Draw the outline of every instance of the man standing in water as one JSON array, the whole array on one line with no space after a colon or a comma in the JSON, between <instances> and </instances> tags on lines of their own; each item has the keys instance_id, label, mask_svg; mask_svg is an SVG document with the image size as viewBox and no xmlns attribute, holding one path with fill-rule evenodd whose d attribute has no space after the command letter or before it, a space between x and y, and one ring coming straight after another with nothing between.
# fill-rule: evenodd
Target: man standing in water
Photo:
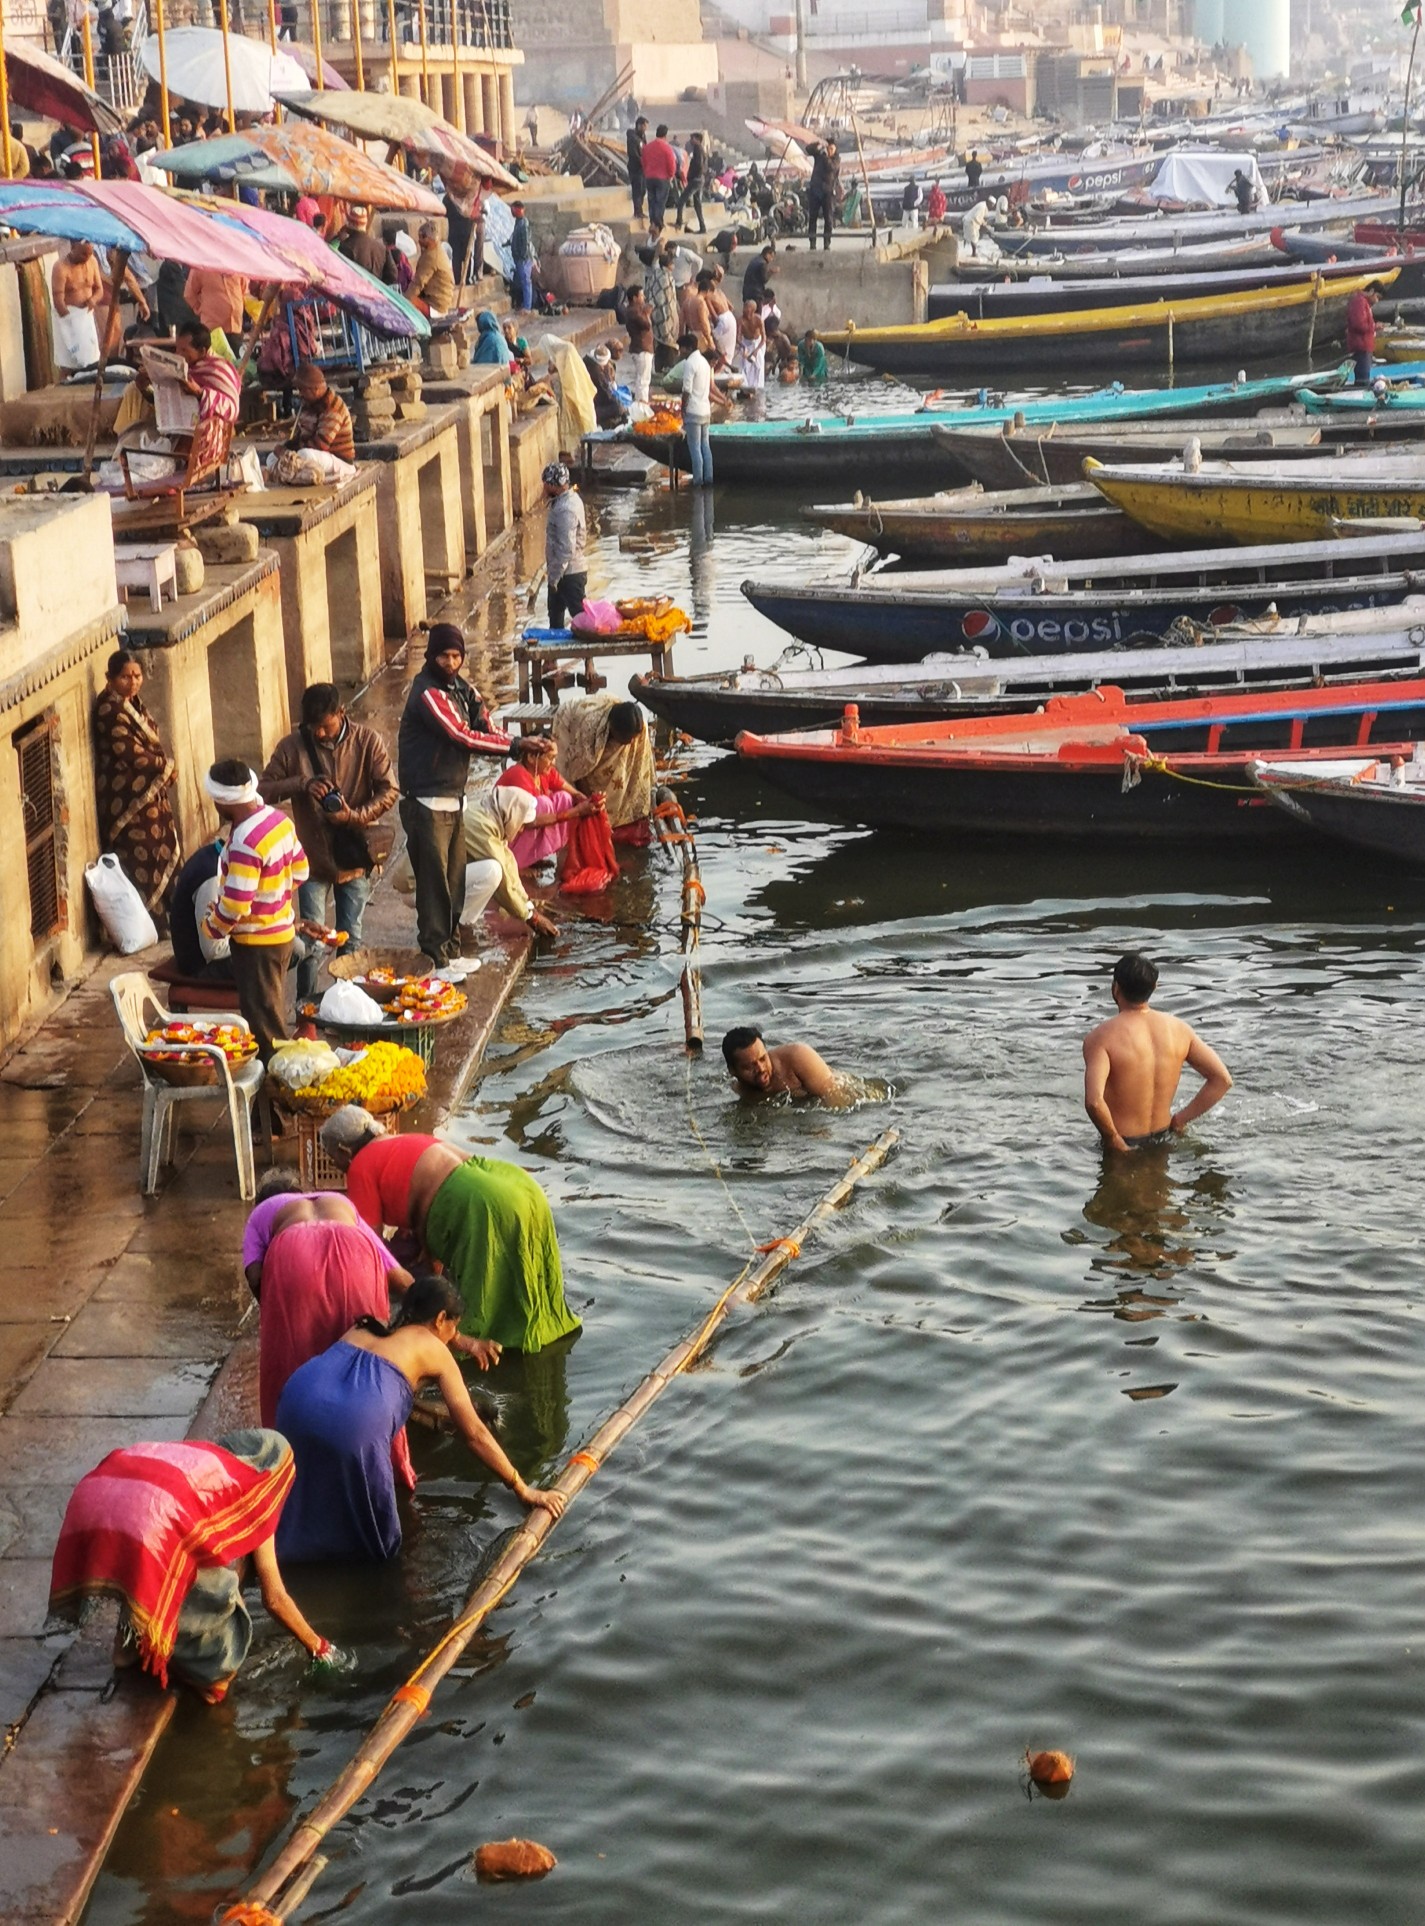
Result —
<instances>
[{"instance_id":1,"label":"man standing in water","mask_svg":"<svg viewBox=\"0 0 1425 1926\"><path fill-rule=\"evenodd\" d=\"M1218 1103L1232 1087L1232 1078L1221 1060L1184 1021L1147 1007L1159 979L1156 965L1140 952L1121 955L1113 971L1112 995L1119 1014L1094 1029L1084 1041L1084 1107L1107 1147L1120 1152L1165 1142ZM1203 1077L1202 1087L1187 1104L1175 1112L1171 1107L1184 1064Z\"/></svg>"},{"instance_id":2,"label":"man standing in water","mask_svg":"<svg viewBox=\"0 0 1425 1926\"><path fill-rule=\"evenodd\" d=\"M741 1026L728 1031L721 1042L726 1066L743 1094L760 1096L778 1094L813 1098L835 1105L845 1100L845 1085L811 1046L795 1042L768 1049L757 1026Z\"/></svg>"}]
</instances>

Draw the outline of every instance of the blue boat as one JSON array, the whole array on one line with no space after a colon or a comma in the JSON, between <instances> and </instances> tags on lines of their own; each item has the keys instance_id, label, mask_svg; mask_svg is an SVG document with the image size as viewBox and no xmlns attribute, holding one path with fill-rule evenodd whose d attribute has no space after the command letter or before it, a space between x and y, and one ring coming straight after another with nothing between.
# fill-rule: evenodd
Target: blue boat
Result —
<instances>
[{"instance_id":1,"label":"blue boat","mask_svg":"<svg viewBox=\"0 0 1425 1926\"><path fill-rule=\"evenodd\" d=\"M934 439L934 427L986 427L1004 424L1094 423L1190 416L1239 415L1261 407L1290 403L1306 392L1340 388L1352 372L1350 363L1318 373L1159 389L1127 389L1120 383L1090 393L1047 396L988 396L963 406L925 406L912 412L715 423L709 433L717 483L769 489L851 487L896 481L898 495L912 492L905 483L931 483L950 474L950 464ZM686 442L680 435L635 437L635 445L672 467L689 470Z\"/></svg>"}]
</instances>

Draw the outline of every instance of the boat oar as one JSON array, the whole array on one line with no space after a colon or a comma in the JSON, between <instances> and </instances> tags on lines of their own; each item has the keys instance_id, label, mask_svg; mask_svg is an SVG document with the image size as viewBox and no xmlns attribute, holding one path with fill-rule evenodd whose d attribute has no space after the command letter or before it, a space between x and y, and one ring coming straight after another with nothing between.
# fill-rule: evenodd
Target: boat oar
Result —
<instances>
[{"instance_id":1,"label":"boat oar","mask_svg":"<svg viewBox=\"0 0 1425 1926\"><path fill-rule=\"evenodd\" d=\"M390 1756L428 1708L434 1688L455 1665L491 1611L503 1600L556 1524L549 1512L535 1509L509 1533L497 1558L485 1569L462 1614L407 1681L397 1689L355 1755L269 1867L221 1917L219 1926L280 1926L311 1882L309 1863L326 1836L365 1794ZM772 1240L727 1288L691 1334L670 1350L585 1444L571 1455L554 1486L572 1502L624 1437L678 1376L698 1361L735 1304L751 1302L763 1294L801 1251L808 1238L845 1202L859 1181L879 1168L900 1136L891 1127L854 1161L790 1235Z\"/></svg>"}]
</instances>

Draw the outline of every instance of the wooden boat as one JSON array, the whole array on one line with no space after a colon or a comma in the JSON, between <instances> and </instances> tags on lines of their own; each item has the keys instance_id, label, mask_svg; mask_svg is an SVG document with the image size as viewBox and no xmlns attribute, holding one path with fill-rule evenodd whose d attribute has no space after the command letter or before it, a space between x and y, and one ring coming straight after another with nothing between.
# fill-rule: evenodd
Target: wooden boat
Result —
<instances>
[{"instance_id":1,"label":"wooden boat","mask_svg":"<svg viewBox=\"0 0 1425 1926\"><path fill-rule=\"evenodd\" d=\"M1324 445L1321 426L1276 410L1281 421L1267 426L1260 417L1195 418L1166 422L1130 422L1102 428L1072 425L1060 435L1054 423L1043 429L1008 425L982 429L936 426L935 438L956 478L992 490L1080 481L1083 460L1159 462L1181 457L1189 440L1197 441L1203 459L1270 460L1309 458Z\"/></svg>"},{"instance_id":2,"label":"wooden boat","mask_svg":"<svg viewBox=\"0 0 1425 1926\"><path fill-rule=\"evenodd\" d=\"M1327 279L1318 274L1282 287L1176 300L1146 301L1133 306L1047 312L1027 317L978 321L961 314L919 324L851 329L820 334L825 347L883 372L943 379L969 379L1046 367L1071 356L1073 366L1153 366L1166 369L1199 361L1243 361L1284 354L1305 354L1342 337L1347 302L1354 293L1390 285L1394 269L1381 274Z\"/></svg>"},{"instance_id":3,"label":"wooden boat","mask_svg":"<svg viewBox=\"0 0 1425 1926\"><path fill-rule=\"evenodd\" d=\"M1078 482L1054 487L1018 487L988 493L977 485L951 492L882 502L859 496L854 502L803 508L801 516L815 524L866 543L882 554L932 566L1004 561L1015 555L1050 553L1059 558L1139 552L1162 546L1119 510L1109 507L1092 484Z\"/></svg>"},{"instance_id":4,"label":"wooden boat","mask_svg":"<svg viewBox=\"0 0 1425 1926\"><path fill-rule=\"evenodd\" d=\"M1393 364L1425 360L1425 334L1416 329L1378 330L1374 350L1376 360Z\"/></svg>"},{"instance_id":5,"label":"wooden boat","mask_svg":"<svg viewBox=\"0 0 1425 1926\"><path fill-rule=\"evenodd\" d=\"M1416 868L1425 867L1425 764L1419 743L1406 755L1308 761L1272 758L1249 763L1249 775L1270 802L1305 829Z\"/></svg>"},{"instance_id":6,"label":"wooden boat","mask_svg":"<svg viewBox=\"0 0 1425 1926\"><path fill-rule=\"evenodd\" d=\"M1158 247L1240 239L1270 232L1289 223L1293 231L1331 229L1346 232L1358 223L1393 224L1397 212L1388 192L1374 191L1295 202L1275 202L1246 216L1233 211L1170 214L1161 209L1089 223L1061 222L1053 215L1041 225L999 238L1003 251L1024 254L1117 249L1140 245Z\"/></svg>"},{"instance_id":7,"label":"wooden boat","mask_svg":"<svg viewBox=\"0 0 1425 1926\"><path fill-rule=\"evenodd\" d=\"M731 744L740 732L769 733L833 726L850 702L857 706L862 724L889 724L1027 709L1063 693L1082 692L1109 682L1137 700L1191 692L1203 694L1252 687L1288 688L1395 675L1425 676L1425 637L1399 627L1379 636L1339 634L1329 618L1310 618L1270 635L1229 628L1219 632L1223 638L1195 646L1158 645L1142 648L992 660L982 653L932 656L915 665L858 665L843 669L791 666L788 656L810 661L814 654L794 647L775 666L684 677L635 674L628 686L633 697L672 726L711 744Z\"/></svg>"},{"instance_id":8,"label":"wooden boat","mask_svg":"<svg viewBox=\"0 0 1425 1926\"><path fill-rule=\"evenodd\" d=\"M1392 385L1382 377L1373 387L1348 390L1331 397L1312 397L1307 406L1308 413L1375 414L1396 413L1417 414L1425 424L1425 387L1414 385Z\"/></svg>"},{"instance_id":9,"label":"wooden boat","mask_svg":"<svg viewBox=\"0 0 1425 1926\"><path fill-rule=\"evenodd\" d=\"M883 479L895 484L933 483L943 477L943 458L931 434L937 422L988 427L1023 416L1027 423L1116 421L1239 412L1257 405L1286 404L1307 387L1329 390L1341 386L1351 371L1346 363L1320 373L1162 389L1126 389L1118 385L1076 395L1005 397L1001 400L892 413L716 423L709 432L718 484L776 489L787 486L870 486ZM633 437L635 447L685 472L689 466L685 440L680 435ZM624 438L626 431L617 430L585 439Z\"/></svg>"},{"instance_id":10,"label":"wooden boat","mask_svg":"<svg viewBox=\"0 0 1425 1926\"><path fill-rule=\"evenodd\" d=\"M746 580L741 591L759 612L805 644L876 662L914 662L933 652L978 648L994 658L1104 648L1160 639L1181 618L1208 630L1243 621L1329 613L1344 621L1348 612L1392 608L1425 586L1425 532L1300 544L1291 543L1056 563L1047 558L1026 559L998 568L872 574L844 582L809 585Z\"/></svg>"},{"instance_id":11,"label":"wooden boat","mask_svg":"<svg viewBox=\"0 0 1425 1926\"><path fill-rule=\"evenodd\" d=\"M1005 257L995 263L962 256L956 265L954 282L933 285L929 292L930 318L935 318L937 297L962 290L964 284L1046 276L1057 282L1072 282L1080 279L1125 276L1168 276L1280 265L1280 253L1269 233L1241 239L1162 247L1141 246Z\"/></svg>"},{"instance_id":12,"label":"wooden boat","mask_svg":"<svg viewBox=\"0 0 1425 1926\"><path fill-rule=\"evenodd\" d=\"M1425 678L1273 693L1261 691L1134 702L1110 684L1084 695L1056 696L1036 711L864 729L853 706L838 729L776 736L740 735L736 750L770 781L825 818L955 837L968 834L1132 841L1268 839L1286 833L1288 824L1250 779L1252 761L1280 752L1307 763L1352 749L1390 756L1425 732Z\"/></svg>"},{"instance_id":13,"label":"wooden boat","mask_svg":"<svg viewBox=\"0 0 1425 1926\"><path fill-rule=\"evenodd\" d=\"M1414 454L1383 455L1358 453L1329 464L1300 461L1274 464L1221 462L1205 463L1199 471L1185 471L1181 465L1106 465L1090 459L1083 464L1086 477L1109 499L1158 536L1189 541L1217 538L1251 544L1320 540L1329 534L1350 533L1350 524L1425 518L1425 456Z\"/></svg>"},{"instance_id":14,"label":"wooden boat","mask_svg":"<svg viewBox=\"0 0 1425 1926\"><path fill-rule=\"evenodd\" d=\"M1239 293L1310 287L1317 275L1323 284L1367 275L1399 278L1402 268L1401 256L1373 255L1361 249L1361 259L1313 264L1273 265L1222 271L1111 275L1065 281L1048 277L975 285L938 284L929 291L928 317L931 322L962 314L977 320L1040 316L1084 310L1134 307L1158 301L1180 302Z\"/></svg>"}]
</instances>

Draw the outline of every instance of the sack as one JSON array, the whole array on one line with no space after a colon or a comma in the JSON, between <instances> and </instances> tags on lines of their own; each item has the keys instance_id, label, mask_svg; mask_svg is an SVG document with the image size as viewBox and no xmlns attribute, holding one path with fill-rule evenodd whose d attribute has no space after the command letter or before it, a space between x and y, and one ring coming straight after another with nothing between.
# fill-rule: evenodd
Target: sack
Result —
<instances>
[{"instance_id":1,"label":"sack","mask_svg":"<svg viewBox=\"0 0 1425 1926\"><path fill-rule=\"evenodd\" d=\"M319 1082L342 1067L342 1060L329 1044L301 1040L276 1043L267 1068L268 1077L291 1091Z\"/></svg>"},{"instance_id":2,"label":"sack","mask_svg":"<svg viewBox=\"0 0 1425 1926\"><path fill-rule=\"evenodd\" d=\"M85 880L101 922L110 939L121 954L129 955L157 943L158 935L155 923L136 887L124 872L115 854L100 855L96 863L85 869Z\"/></svg>"},{"instance_id":3,"label":"sack","mask_svg":"<svg viewBox=\"0 0 1425 1926\"><path fill-rule=\"evenodd\" d=\"M386 1022L386 1011L354 983L344 979L333 983L323 996L318 1011L319 1019L348 1027L361 1028L376 1028Z\"/></svg>"}]
</instances>

